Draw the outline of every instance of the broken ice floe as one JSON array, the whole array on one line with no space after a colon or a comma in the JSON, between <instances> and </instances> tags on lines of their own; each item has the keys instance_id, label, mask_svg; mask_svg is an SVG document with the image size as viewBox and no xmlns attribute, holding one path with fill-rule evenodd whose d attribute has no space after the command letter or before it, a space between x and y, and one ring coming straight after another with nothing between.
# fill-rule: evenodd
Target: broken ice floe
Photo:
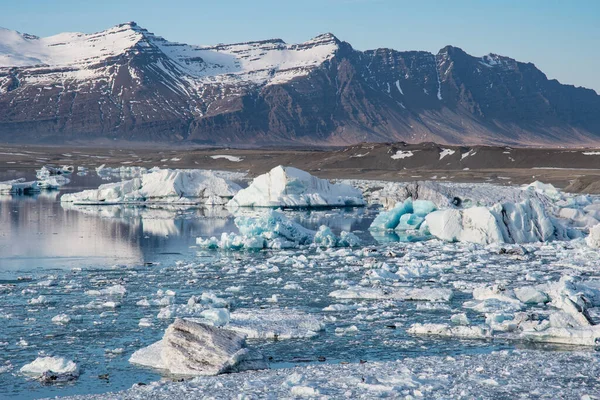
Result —
<instances>
[{"instance_id":1,"label":"broken ice floe","mask_svg":"<svg viewBox=\"0 0 600 400\"><path fill-rule=\"evenodd\" d=\"M515 340L576 345L594 346L600 344L600 326L594 322L589 312L591 308L600 306L600 281L584 281L568 276L564 276L557 282L542 284L535 287L522 287L511 290L499 285L477 287L473 291L474 300L465 302L463 306L486 316L484 325L472 325L468 319L456 326L445 323L414 323L406 332L417 335L429 335L479 339L497 337ZM550 308L546 313L540 310L532 311L529 307L547 304Z\"/></svg>"},{"instance_id":2,"label":"broken ice floe","mask_svg":"<svg viewBox=\"0 0 600 400\"><path fill-rule=\"evenodd\" d=\"M212 249L243 250L257 250L269 248L274 249L292 248L313 244L318 247L351 247L360 245L360 240L350 232L342 232L338 238L327 226L321 226L318 231L312 231L289 219L281 212L271 210L252 217L246 216L239 216L235 218L235 223L239 230L240 234L223 232L220 238L212 237L207 239L197 238L197 244L204 248Z\"/></svg>"}]
</instances>

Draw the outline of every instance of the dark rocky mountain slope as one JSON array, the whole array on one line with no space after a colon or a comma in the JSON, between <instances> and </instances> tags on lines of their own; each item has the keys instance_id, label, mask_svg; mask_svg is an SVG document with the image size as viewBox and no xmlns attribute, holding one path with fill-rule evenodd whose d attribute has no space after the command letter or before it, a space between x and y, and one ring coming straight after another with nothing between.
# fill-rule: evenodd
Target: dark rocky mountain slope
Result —
<instances>
[{"instance_id":1,"label":"dark rocky mountain slope","mask_svg":"<svg viewBox=\"0 0 600 400\"><path fill-rule=\"evenodd\" d=\"M600 143L600 98L595 91L561 84L548 78L531 63L520 63L510 58L492 54L476 58L455 47L447 46L435 54L417 51L402 52L389 49L359 51L328 33L301 44L287 44L279 39L208 47L169 42L130 22L94 34L65 33L44 39L0 28L0 141L37 143L54 142L91 142L110 139L150 142L189 143L243 147L265 145L344 145L362 142L425 141L452 144L477 144L583 146Z\"/></svg>"}]
</instances>

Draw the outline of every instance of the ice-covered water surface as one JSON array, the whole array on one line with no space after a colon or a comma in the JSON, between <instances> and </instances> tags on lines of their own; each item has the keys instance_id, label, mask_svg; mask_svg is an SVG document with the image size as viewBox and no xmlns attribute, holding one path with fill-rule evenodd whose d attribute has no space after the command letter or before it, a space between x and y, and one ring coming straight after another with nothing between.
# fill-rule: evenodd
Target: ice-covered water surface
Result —
<instances>
[{"instance_id":1,"label":"ice-covered water surface","mask_svg":"<svg viewBox=\"0 0 600 400\"><path fill-rule=\"evenodd\" d=\"M222 387L214 395L225 399L242 388L249 393L264 393L265 387L278 386L273 396L314 395L317 391L334 396L346 393L335 388L347 383L355 396L371 397L375 394L445 396L454 378L469 396L513 394L518 387L535 389L533 365L544 365L549 388L540 388L539 396L562 390L563 397L598 393L597 369L598 355L589 348L571 348L565 353L557 352L558 347L530 343L517 335L523 321L578 325L577 301L583 301L588 319L597 324L599 315L594 288L600 287L599 254L582 239L560 242L485 246L466 243L446 243L439 240L411 243L388 242L368 232L376 212L369 209L282 212L290 219L312 230L327 224L337 236L342 230L354 232L363 240L361 248L324 248L307 245L298 249L251 251L226 251L197 248L195 238L217 236L223 232L236 232L235 216L220 208L80 207L59 204L56 199L9 197L2 201L1 214L0 349L0 397L24 398L108 392L127 389L139 382L148 383L162 379L161 373L128 362L134 352L158 341L177 316L224 324L226 328L249 334L248 346L264 353L272 369L308 365L308 369L253 372L196 381L197 393L204 388ZM61 385L43 385L19 371L24 365L53 356L76 363L79 377ZM164 397L180 395L186 386L140 387L128 395L147 399L149 389ZM529 348L525 353L492 353L517 348ZM406 358L408 372L392 361ZM573 300L575 313L559 314L568 308ZM435 331L446 335L431 335L432 326L446 326ZM573 291L568 284L567 276L573 276Z\"/></svg>"}]
</instances>

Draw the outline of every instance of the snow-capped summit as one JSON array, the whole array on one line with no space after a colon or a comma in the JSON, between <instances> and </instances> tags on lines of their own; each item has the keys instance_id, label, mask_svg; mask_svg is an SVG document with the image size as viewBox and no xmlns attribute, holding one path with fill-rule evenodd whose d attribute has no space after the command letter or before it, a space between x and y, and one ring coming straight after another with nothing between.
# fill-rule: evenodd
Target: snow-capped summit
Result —
<instances>
[{"instance_id":1,"label":"snow-capped summit","mask_svg":"<svg viewBox=\"0 0 600 400\"><path fill-rule=\"evenodd\" d=\"M197 46L171 42L146 30L132 21L117 25L107 30L91 34L75 33L64 33L44 38L40 38L5 29L0 29L0 67L18 67L31 66L70 67L85 69L107 62L110 58L122 56L131 51L139 53L150 52L158 52L175 64L181 71L197 81L248 81L256 84L281 83L298 76L306 75L308 69L318 66L335 54L340 41L331 34L320 35L304 43L288 45L281 39L258 41L226 45L208 46Z\"/></svg>"}]
</instances>

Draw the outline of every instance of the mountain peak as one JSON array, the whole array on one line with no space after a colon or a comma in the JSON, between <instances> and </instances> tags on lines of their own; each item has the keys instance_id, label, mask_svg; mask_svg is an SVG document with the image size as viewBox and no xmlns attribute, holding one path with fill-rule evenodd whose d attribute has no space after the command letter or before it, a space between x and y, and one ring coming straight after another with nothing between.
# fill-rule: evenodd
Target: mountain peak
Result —
<instances>
[{"instance_id":1,"label":"mountain peak","mask_svg":"<svg viewBox=\"0 0 600 400\"><path fill-rule=\"evenodd\" d=\"M311 39L304 43L317 43L321 44L322 43L333 43L338 44L342 42L333 34L329 32L326 33L320 34Z\"/></svg>"},{"instance_id":2,"label":"mountain peak","mask_svg":"<svg viewBox=\"0 0 600 400\"><path fill-rule=\"evenodd\" d=\"M438 52L438 55L442 56L443 55L453 56L458 55L467 55L467 53L462 49L458 47L452 45L448 45L444 47Z\"/></svg>"}]
</instances>

